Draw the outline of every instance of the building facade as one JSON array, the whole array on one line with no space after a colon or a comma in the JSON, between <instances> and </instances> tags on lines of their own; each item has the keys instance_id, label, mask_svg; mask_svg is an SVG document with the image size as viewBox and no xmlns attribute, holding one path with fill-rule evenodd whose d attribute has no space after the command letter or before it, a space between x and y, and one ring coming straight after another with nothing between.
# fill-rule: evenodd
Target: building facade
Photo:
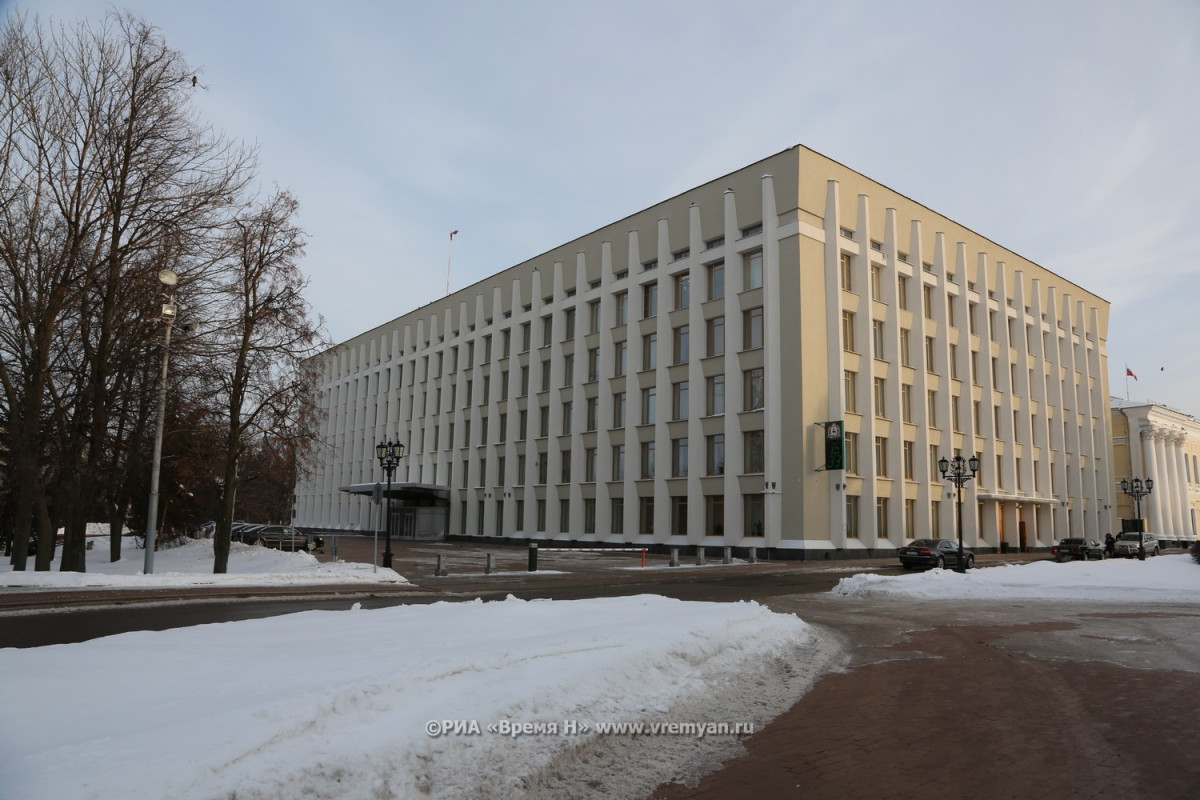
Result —
<instances>
[{"instance_id":1,"label":"building facade","mask_svg":"<svg viewBox=\"0 0 1200 800\"><path fill-rule=\"evenodd\" d=\"M1200 508L1200 424L1191 415L1160 405L1112 399L1113 450L1116 482L1137 478L1153 480L1152 490L1141 502L1141 514L1147 531L1156 533L1161 541L1186 544L1198 539ZM1134 500L1117 490L1115 495L1118 521L1115 530L1121 530L1120 520L1137 518Z\"/></svg>"},{"instance_id":2,"label":"building facade","mask_svg":"<svg viewBox=\"0 0 1200 800\"><path fill-rule=\"evenodd\" d=\"M396 481L445 496L450 535L613 543L770 548L780 557L823 558L891 550L912 538L956 535L954 490L938 473L938 458L979 454L981 473L964 488L964 540L981 550L1044 546L1066 535L1104 536L1113 517L1106 343L1108 302L962 226L816 152L797 146L632 215L356 337L325 353L320 397L327 414L315 471L296 488L296 524L335 530L371 529L371 502L351 493L382 479L372 448L378 440L397 439L408 447ZM845 469L825 469L825 437L834 421L845 431Z\"/></svg>"}]
</instances>

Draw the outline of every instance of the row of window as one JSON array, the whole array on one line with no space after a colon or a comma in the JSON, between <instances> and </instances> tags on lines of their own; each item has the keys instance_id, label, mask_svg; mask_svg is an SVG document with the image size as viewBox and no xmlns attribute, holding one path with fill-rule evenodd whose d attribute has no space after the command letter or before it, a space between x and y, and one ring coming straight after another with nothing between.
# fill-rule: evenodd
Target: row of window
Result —
<instances>
[{"instance_id":1,"label":"row of window","mask_svg":"<svg viewBox=\"0 0 1200 800\"><path fill-rule=\"evenodd\" d=\"M743 431L743 474L763 474L765 465L765 443L763 430ZM705 467L707 476L721 476L725 474L725 435L721 433L705 436ZM671 440L671 463L670 478L687 478L689 473L689 438L681 437ZM656 441L639 442L640 456L638 477L643 480L656 478ZM612 445L610 481L619 482L626 479L626 444ZM597 482L597 448L584 448L584 484ZM560 451L560 484L572 483L572 450L567 448ZM547 485L549 460L544 453L538 453L535 463L537 485ZM488 457L486 453L479 453L475 485L488 486ZM518 454L515 479L511 485L524 487L527 465L526 454ZM496 476L503 485L507 485L506 457L498 456L496 460ZM452 485L454 478L454 463L450 462L445 480ZM470 467L469 457L461 460L462 475L466 476ZM436 483L439 478L434 464L432 480Z\"/></svg>"},{"instance_id":2,"label":"row of window","mask_svg":"<svg viewBox=\"0 0 1200 800\"><path fill-rule=\"evenodd\" d=\"M762 537L764 529L764 504L762 494L743 494L743 529L746 536ZM705 536L723 536L725 521L725 495L705 495ZM687 535L688 496L671 496L671 535ZM653 497L642 497L637 500L639 533L650 535L654 533L655 502ZM624 497L610 499L611 534L624 534ZM596 499L586 497L583 501L583 522L585 534L596 534ZM538 532L546 532L547 509L546 500L538 498L535 502L535 527ZM561 533L570 533L570 499L564 498L559 501L559 524ZM485 535L485 517L486 501L478 500L475 534ZM494 499L495 519L502 520L504 512L504 499ZM467 500L460 503L463 535L467 534ZM524 498L515 501L516 520L523 520L525 511Z\"/></svg>"}]
</instances>

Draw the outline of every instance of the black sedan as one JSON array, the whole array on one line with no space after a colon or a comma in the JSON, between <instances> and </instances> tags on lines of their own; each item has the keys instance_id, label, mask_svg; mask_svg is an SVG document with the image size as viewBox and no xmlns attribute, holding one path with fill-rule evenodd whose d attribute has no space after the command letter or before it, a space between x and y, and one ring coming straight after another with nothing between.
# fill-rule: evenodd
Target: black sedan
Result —
<instances>
[{"instance_id":1,"label":"black sedan","mask_svg":"<svg viewBox=\"0 0 1200 800\"><path fill-rule=\"evenodd\" d=\"M904 569L912 569L913 567L944 568L948 566L958 566L959 551L957 542L949 539L924 539L916 540L898 549L898 556ZM973 551L963 548L963 558L967 569L973 568L975 557Z\"/></svg>"},{"instance_id":2,"label":"black sedan","mask_svg":"<svg viewBox=\"0 0 1200 800\"><path fill-rule=\"evenodd\" d=\"M1057 562L1079 558L1085 560L1102 560L1105 556L1104 546L1095 540L1083 538L1065 538L1051 548L1051 554Z\"/></svg>"}]
</instances>

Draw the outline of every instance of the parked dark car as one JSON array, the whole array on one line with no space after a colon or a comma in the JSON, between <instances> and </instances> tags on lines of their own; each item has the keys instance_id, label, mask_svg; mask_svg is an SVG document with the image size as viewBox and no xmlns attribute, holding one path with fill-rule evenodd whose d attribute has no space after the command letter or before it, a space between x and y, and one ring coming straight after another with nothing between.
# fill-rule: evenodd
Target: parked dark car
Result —
<instances>
[{"instance_id":1,"label":"parked dark car","mask_svg":"<svg viewBox=\"0 0 1200 800\"><path fill-rule=\"evenodd\" d=\"M235 523L231 528L231 541L240 542L253 545L258 542L258 534L266 525L257 523Z\"/></svg>"},{"instance_id":2,"label":"parked dark car","mask_svg":"<svg viewBox=\"0 0 1200 800\"><path fill-rule=\"evenodd\" d=\"M898 555L902 565L906 570L914 567L943 568L950 566L958 567L958 542L947 539L923 539L914 541L898 549ZM974 564L975 556L971 550L964 548L963 553L966 568L971 569Z\"/></svg>"},{"instance_id":3,"label":"parked dark car","mask_svg":"<svg viewBox=\"0 0 1200 800\"><path fill-rule=\"evenodd\" d=\"M263 527L255 533L257 540L254 544L260 544L267 547L288 551L302 551L307 552L323 545L323 541L318 537L312 537L290 526L278 525L268 525Z\"/></svg>"},{"instance_id":4,"label":"parked dark car","mask_svg":"<svg viewBox=\"0 0 1200 800\"><path fill-rule=\"evenodd\" d=\"M1095 540L1083 538L1064 538L1059 543L1051 548L1051 553L1055 560L1059 562L1075 559L1089 560L1094 559L1102 560L1105 556L1105 548L1101 543Z\"/></svg>"}]
</instances>

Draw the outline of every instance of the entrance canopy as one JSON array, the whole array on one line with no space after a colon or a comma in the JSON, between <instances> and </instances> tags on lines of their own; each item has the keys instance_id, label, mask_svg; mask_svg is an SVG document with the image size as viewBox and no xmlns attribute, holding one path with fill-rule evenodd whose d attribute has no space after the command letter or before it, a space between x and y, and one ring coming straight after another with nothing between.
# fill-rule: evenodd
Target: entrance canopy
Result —
<instances>
[{"instance_id":1,"label":"entrance canopy","mask_svg":"<svg viewBox=\"0 0 1200 800\"><path fill-rule=\"evenodd\" d=\"M451 487L429 484L392 482L390 486L390 497L394 500L404 500L410 505L425 506L448 506ZM361 483L340 487L339 491L351 494L371 496L378 485L382 497L389 497L388 484L384 482L377 483Z\"/></svg>"}]
</instances>

